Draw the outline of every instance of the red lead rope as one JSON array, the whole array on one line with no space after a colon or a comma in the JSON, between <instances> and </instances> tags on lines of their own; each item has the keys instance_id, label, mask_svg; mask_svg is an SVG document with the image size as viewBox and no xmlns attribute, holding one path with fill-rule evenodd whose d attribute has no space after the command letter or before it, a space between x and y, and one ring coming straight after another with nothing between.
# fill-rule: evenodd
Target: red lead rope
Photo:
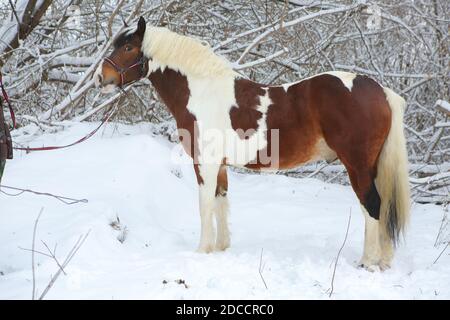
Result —
<instances>
[{"instance_id":1,"label":"red lead rope","mask_svg":"<svg viewBox=\"0 0 450 320\"><path fill-rule=\"evenodd\" d=\"M34 148L26 147L14 147L15 150L20 150L28 152L37 151L45 151L61 149L70 147L85 141L92 137L106 122L110 119L114 112L114 106L112 105L106 113L101 122L100 125L88 134L80 139L70 144L61 146L56 146L38 147ZM3 96L8 105L12 120L14 130L16 127L16 120L15 115L2 81L2 77L0 72L0 85Z\"/></svg>"},{"instance_id":2,"label":"red lead rope","mask_svg":"<svg viewBox=\"0 0 450 320\"><path fill-rule=\"evenodd\" d=\"M28 152L37 151L45 151L61 149L67 148L75 145L85 141L92 137L106 122L110 119L114 112L114 107L113 104L103 118L101 122L97 128L96 128L88 134L80 139L70 144L65 145L61 146L56 146L38 147L34 148L24 147L14 147L15 150L20 150Z\"/></svg>"},{"instance_id":3,"label":"red lead rope","mask_svg":"<svg viewBox=\"0 0 450 320\"><path fill-rule=\"evenodd\" d=\"M11 119L13 123L13 129L17 128L16 127L16 120L13 108L12 107L9 98L5 89L2 80L2 76L0 72L0 85L3 97L4 97L4 99L8 105L9 111L10 111Z\"/></svg>"}]
</instances>

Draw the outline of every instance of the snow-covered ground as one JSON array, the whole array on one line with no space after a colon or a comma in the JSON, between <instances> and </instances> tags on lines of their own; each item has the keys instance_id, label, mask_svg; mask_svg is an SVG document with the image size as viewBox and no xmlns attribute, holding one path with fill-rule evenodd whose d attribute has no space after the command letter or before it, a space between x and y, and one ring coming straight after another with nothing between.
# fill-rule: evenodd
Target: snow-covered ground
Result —
<instances>
[{"instance_id":1,"label":"snow-covered ground","mask_svg":"<svg viewBox=\"0 0 450 320\"><path fill-rule=\"evenodd\" d=\"M363 219L357 199L350 187L326 183L313 179L297 179L276 175L255 175L229 174L230 187L232 247L225 252L206 254L195 253L200 229L195 176L189 163L175 163L170 159L187 157L172 150L174 145L152 134L149 125L129 126L109 124L88 142L64 150L26 154L16 153L14 160L7 163L3 184L33 189L76 198L86 198L90 201L68 206L54 199L30 194L12 197L0 193L0 299L30 299L32 289L31 253L20 248L31 248L34 222L40 209L45 208L38 224L36 250L47 252L42 240L52 249L57 245L56 255L62 261L80 235L90 232L85 242L46 297L53 299L327 299L335 258L344 238L350 209L352 213L347 242L341 253L335 276L333 299L450 299L450 257L447 250L434 265L433 262L444 247L434 248L434 244L443 214L442 207L431 205L414 205L406 242L398 250L391 270L371 273L355 267L363 247ZM33 129L21 129L17 143L32 140L32 146L69 143L93 129L94 124L75 124L56 134L47 134L31 139L22 134ZM58 267L50 257L36 255L36 284L39 296ZM113 228L110 224L119 217L120 225ZM260 264L267 289L259 275Z\"/></svg>"}]
</instances>

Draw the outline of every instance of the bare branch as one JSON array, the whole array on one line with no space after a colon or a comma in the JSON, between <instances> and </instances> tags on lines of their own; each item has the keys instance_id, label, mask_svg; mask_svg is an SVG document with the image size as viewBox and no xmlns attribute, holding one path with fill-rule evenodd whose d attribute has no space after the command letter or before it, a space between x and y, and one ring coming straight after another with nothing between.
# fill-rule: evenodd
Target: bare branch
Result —
<instances>
[{"instance_id":1,"label":"bare branch","mask_svg":"<svg viewBox=\"0 0 450 320\"><path fill-rule=\"evenodd\" d=\"M351 221L351 207L350 209L347 227L344 240L340 248L336 257L334 267L332 276L330 292L329 293L329 297L331 297L334 291L334 282L337 265L341 252L345 245L348 235L350 225Z\"/></svg>"},{"instance_id":2,"label":"bare branch","mask_svg":"<svg viewBox=\"0 0 450 320\"><path fill-rule=\"evenodd\" d=\"M35 221L33 230L32 247L32 300L35 300L36 294L36 287L35 266L35 254L34 256L35 250L35 244L36 234L38 222L40 218L43 211L43 209L42 207Z\"/></svg>"}]
</instances>

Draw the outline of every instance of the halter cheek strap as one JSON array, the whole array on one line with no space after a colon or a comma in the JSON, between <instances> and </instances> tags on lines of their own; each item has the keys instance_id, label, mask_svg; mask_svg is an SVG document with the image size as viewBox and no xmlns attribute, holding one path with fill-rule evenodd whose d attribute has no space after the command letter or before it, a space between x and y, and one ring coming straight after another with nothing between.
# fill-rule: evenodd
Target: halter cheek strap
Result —
<instances>
[{"instance_id":1,"label":"halter cheek strap","mask_svg":"<svg viewBox=\"0 0 450 320\"><path fill-rule=\"evenodd\" d=\"M126 70L124 70L120 67L111 59L107 57L107 58L103 59L107 62L111 65L112 65L114 69L118 72L120 76L120 80L119 87L122 87L124 80L124 72L125 74Z\"/></svg>"}]
</instances>

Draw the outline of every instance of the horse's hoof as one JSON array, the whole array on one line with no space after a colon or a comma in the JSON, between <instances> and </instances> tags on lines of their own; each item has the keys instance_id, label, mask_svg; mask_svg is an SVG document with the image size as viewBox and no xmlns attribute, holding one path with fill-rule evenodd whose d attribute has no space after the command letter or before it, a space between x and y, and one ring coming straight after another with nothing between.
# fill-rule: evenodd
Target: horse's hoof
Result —
<instances>
[{"instance_id":1,"label":"horse's hoof","mask_svg":"<svg viewBox=\"0 0 450 320\"><path fill-rule=\"evenodd\" d=\"M371 272L383 272L391 268L391 266L387 263L381 262L380 260L380 262L373 264L366 264L362 263L358 264L359 269L360 268L363 268L368 271Z\"/></svg>"},{"instance_id":2,"label":"horse's hoof","mask_svg":"<svg viewBox=\"0 0 450 320\"><path fill-rule=\"evenodd\" d=\"M218 243L220 244L216 244L215 249L215 251L224 251L230 247L230 244L228 243Z\"/></svg>"},{"instance_id":3,"label":"horse's hoof","mask_svg":"<svg viewBox=\"0 0 450 320\"><path fill-rule=\"evenodd\" d=\"M195 251L198 253L210 253L214 251L214 247L211 245L207 245L205 246L201 246Z\"/></svg>"},{"instance_id":4,"label":"horse's hoof","mask_svg":"<svg viewBox=\"0 0 450 320\"><path fill-rule=\"evenodd\" d=\"M379 269L378 265L370 265L360 264L359 266L360 268L364 268L366 271L374 273L373 272L379 271L377 270Z\"/></svg>"},{"instance_id":5,"label":"horse's hoof","mask_svg":"<svg viewBox=\"0 0 450 320\"><path fill-rule=\"evenodd\" d=\"M391 268L390 264L385 262L380 261L378 265L380 269L382 272L387 270Z\"/></svg>"},{"instance_id":6,"label":"horse's hoof","mask_svg":"<svg viewBox=\"0 0 450 320\"><path fill-rule=\"evenodd\" d=\"M228 237L224 237L224 238L217 241L215 245L215 250L218 251L224 251L228 248L230 247L230 238Z\"/></svg>"},{"instance_id":7,"label":"horse's hoof","mask_svg":"<svg viewBox=\"0 0 450 320\"><path fill-rule=\"evenodd\" d=\"M363 260L359 262L358 266L359 268L363 268L368 271L371 272L382 271L381 267L379 264L379 262L371 261L365 261Z\"/></svg>"}]
</instances>

